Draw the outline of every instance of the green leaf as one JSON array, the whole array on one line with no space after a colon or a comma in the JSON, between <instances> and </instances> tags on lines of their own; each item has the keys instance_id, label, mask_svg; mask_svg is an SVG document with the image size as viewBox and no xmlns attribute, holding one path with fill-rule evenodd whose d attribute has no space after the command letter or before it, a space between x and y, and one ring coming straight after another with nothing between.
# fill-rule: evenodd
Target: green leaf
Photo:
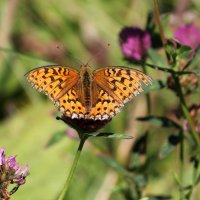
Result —
<instances>
[{"instance_id":1,"label":"green leaf","mask_svg":"<svg viewBox=\"0 0 200 200\"><path fill-rule=\"evenodd\" d=\"M188 46L181 46L177 51L177 55L181 58L188 58L191 53L192 53L192 49Z\"/></svg>"},{"instance_id":2,"label":"green leaf","mask_svg":"<svg viewBox=\"0 0 200 200\"><path fill-rule=\"evenodd\" d=\"M46 145L46 147L49 147L57 143L62 140L62 138L66 137L65 131L57 131L59 132L55 132L51 137Z\"/></svg>"},{"instance_id":3,"label":"green leaf","mask_svg":"<svg viewBox=\"0 0 200 200\"><path fill-rule=\"evenodd\" d=\"M160 157L163 158L167 157L175 148L175 146L170 144L170 142L169 144L168 142L164 144L161 149L160 153Z\"/></svg>"},{"instance_id":4,"label":"green leaf","mask_svg":"<svg viewBox=\"0 0 200 200\"><path fill-rule=\"evenodd\" d=\"M193 56L193 57L188 65L188 66L193 67L191 68L198 67L199 66L200 58L200 47L198 47L195 51L194 55Z\"/></svg>"},{"instance_id":5,"label":"green leaf","mask_svg":"<svg viewBox=\"0 0 200 200\"><path fill-rule=\"evenodd\" d=\"M139 169L140 166L141 168L141 163L140 154L138 153L132 153L130 159L129 164L129 168L134 169Z\"/></svg>"},{"instance_id":6,"label":"green leaf","mask_svg":"<svg viewBox=\"0 0 200 200\"><path fill-rule=\"evenodd\" d=\"M172 39L167 39L166 41L167 43L165 45L165 50L167 54L168 59L170 62L172 67L176 66L177 60L177 49L181 48L180 47L180 45L176 40Z\"/></svg>"},{"instance_id":7,"label":"green leaf","mask_svg":"<svg viewBox=\"0 0 200 200\"><path fill-rule=\"evenodd\" d=\"M181 181L179 176L175 173L173 173L175 180L178 186L179 186L179 190L186 191L191 190L192 189L192 185L191 184L189 185L183 185L182 181Z\"/></svg>"},{"instance_id":8,"label":"green leaf","mask_svg":"<svg viewBox=\"0 0 200 200\"><path fill-rule=\"evenodd\" d=\"M100 156L99 155L100 159L110 167L117 171L118 172L124 175L129 175L129 173L120 163L113 159L113 158L101 155Z\"/></svg>"},{"instance_id":9,"label":"green leaf","mask_svg":"<svg viewBox=\"0 0 200 200\"><path fill-rule=\"evenodd\" d=\"M175 149L176 145L180 143L182 139L181 136L183 134L179 133L175 134L174 133L172 134L168 137L168 141L162 146L160 153L160 157L163 158L167 157L171 152Z\"/></svg>"},{"instance_id":10,"label":"green leaf","mask_svg":"<svg viewBox=\"0 0 200 200\"><path fill-rule=\"evenodd\" d=\"M133 139L133 137L131 136L126 135L122 134L118 134L106 132L100 132L102 133L97 133L87 134L88 136L97 137L111 138L112 140L112 138L119 139Z\"/></svg>"},{"instance_id":11,"label":"green leaf","mask_svg":"<svg viewBox=\"0 0 200 200\"><path fill-rule=\"evenodd\" d=\"M164 63L162 58L158 52L159 51L154 50L156 49L150 48L148 51L148 55L151 60L151 62L157 65L165 65L165 63Z\"/></svg>"},{"instance_id":12,"label":"green leaf","mask_svg":"<svg viewBox=\"0 0 200 200\"><path fill-rule=\"evenodd\" d=\"M141 117L137 118L137 120L142 121L143 121L153 124L153 125L167 128L172 128L181 129L180 125L179 125L170 119L166 117L160 116L162 117L156 116L149 116L145 117Z\"/></svg>"},{"instance_id":13,"label":"green leaf","mask_svg":"<svg viewBox=\"0 0 200 200\"><path fill-rule=\"evenodd\" d=\"M144 174L143 176L142 174L136 175L136 174L132 177L134 181L138 188L140 188L141 192L143 188L144 190L144 188L147 184L148 180L146 175Z\"/></svg>"}]
</instances>

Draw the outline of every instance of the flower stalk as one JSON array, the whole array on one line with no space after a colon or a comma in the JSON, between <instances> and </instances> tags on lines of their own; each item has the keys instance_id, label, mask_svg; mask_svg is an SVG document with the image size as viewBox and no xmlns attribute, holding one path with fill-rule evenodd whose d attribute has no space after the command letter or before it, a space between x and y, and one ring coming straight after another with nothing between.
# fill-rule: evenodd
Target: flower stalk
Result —
<instances>
[{"instance_id":1,"label":"flower stalk","mask_svg":"<svg viewBox=\"0 0 200 200\"><path fill-rule=\"evenodd\" d=\"M179 98L181 106L181 109L184 115L187 120L191 130L192 136L197 144L198 146L199 148L200 146L200 139L196 131L195 130L194 125L191 118L190 114L186 105L184 97L182 91L179 80L177 76L173 75L173 76L177 90L177 91Z\"/></svg>"},{"instance_id":2,"label":"flower stalk","mask_svg":"<svg viewBox=\"0 0 200 200\"><path fill-rule=\"evenodd\" d=\"M196 132L191 118L187 107L185 101L182 91L180 83L178 77L174 74L176 73L172 73L172 76L175 82L176 88L177 86L177 91L179 98L182 111L184 115L188 121L188 123L190 127L192 135L198 145L199 148L200 146L200 141L199 137ZM166 41L162 26L160 21L160 17L158 4L158 0L153 0L154 2L154 9L155 17L157 24L159 28L160 34L163 44L164 47L165 45L165 41ZM170 63L167 52L166 52L168 63Z\"/></svg>"},{"instance_id":3,"label":"flower stalk","mask_svg":"<svg viewBox=\"0 0 200 200\"><path fill-rule=\"evenodd\" d=\"M64 200L65 196L66 195L68 190L73 177L75 171L80 157L81 152L83 148L84 144L88 137L86 134L79 134L80 136L80 142L73 162L68 176L62 191L61 192L59 196L58 200Z\"/></svg>"}]
</instances>

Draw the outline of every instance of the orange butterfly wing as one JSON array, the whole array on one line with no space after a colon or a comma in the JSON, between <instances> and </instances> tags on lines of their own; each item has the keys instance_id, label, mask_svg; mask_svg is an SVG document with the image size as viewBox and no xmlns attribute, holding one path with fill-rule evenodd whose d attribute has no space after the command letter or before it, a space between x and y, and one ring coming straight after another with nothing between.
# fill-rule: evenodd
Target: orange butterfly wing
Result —
<instances>
[{"instance_id":1,"label":"orange butterfly wing","mask_svg":"<svg viewBox=\"0 0 200 200\"><path fill-rule=\"evenodd\" d=\"M35 88L39 91L49 96L49 97L64 115L73 118L82 118L87 119L102 120L111 118L119 112L122 108L126 102L130 101L133 97L137 95L143 91L142 84L148 85L151 84L151 78L139 71L128 68L116 67L109 67L101 69L94 71L92 75L93 79L91 84L92 86L92 92L90 100L93 104L88 112L84 106L81 96L82 95L81 90L82 86L80 74L78 71L73 69L69 67L57 66L45 66L47 67L42 67L32 70L26 74L28 80L32 85Z\"/></svg>"},{"instance_id":2,"label":"orange butterfly wing","mask_svg":"<svg viewBox=\"0 0 200 200\"><path fill-rule=\"evenodd\" d=\"M30 82L34 88L48 96L54 103L59 109L62 113L69 117L74 118L83 118L85 113L85 109L79 100L79 97L76 90L78 81L80 79L79 72L69 67L57 66L44 66L46 67L42 67L34 69L29 72L25 75L27 78L28 82Z\"/></svg>"},{"instance_id":3,"label":"orange butterfly wing","mask_svg":"<svg viewBox=\"0 0 200 200\"><path fill-rule=\"evenodd\" d=\"M91 109L90 114L89 114L92 118L101 120L111 118L119 112L123 108L124 104L131 100L135 96L136 96L143 91L142 84L148 85L151 84L151 78L140 71L128 68L120 67L106 67L108 68L99 69L94 72L94 81L97 86L97 91L94 91L94 93L98 93L96 103Z\"/></svg>"}]
</instances>

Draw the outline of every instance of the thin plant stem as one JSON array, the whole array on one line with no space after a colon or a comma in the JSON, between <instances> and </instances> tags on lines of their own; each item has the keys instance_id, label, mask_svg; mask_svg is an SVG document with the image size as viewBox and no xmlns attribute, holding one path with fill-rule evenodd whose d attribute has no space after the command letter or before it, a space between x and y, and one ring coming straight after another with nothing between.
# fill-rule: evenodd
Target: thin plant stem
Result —
<instances>
[{"instance_id":1,"label":"thin plant stem","mask_svg":"<svg viewBox=\"0 0 200 200\"><path fill-rule=\"evenodd\" d=\"M199 137L196 132L194 126L194 125L190 116L190 114L186 105L184 97L182 92L181 85L180 85L178 77L173 73L172 74L173 78L175 82L175 86L176 85L179 98L182 111L187 120L191 130L192 135L198 145L198 149L200 146L200 141ZM158 0L153 0L154 2L154 12L156 21L159 28L161 38L164 46L166 41L162 26L160 21L160 17L158 4ZM168 55L167 57L168 61L168 63L170 63L168 57ZM167 55L167 52L166 54Z\"/></svg>"},{"instance_id":2,"label":"thin plant stem","mask_svg":"<svg viewBox=\"0 0 200 200\"><path fill-rule=\"evenodd\" d=\"M144 96L146 96L146 102L148 115L152 114L151 113L151 103L150 94L148 93ZM146 75L147 73L146 65L143 65L143 70Z\"/></svg>"},{"instance_id":3,"label":"thin plant stem","mask_svg":"<svg viewBox=\"0 0 200 200\"><path fill-rule=\"evenodd\" d=\"M179 80L179 78L175 75L173 75L173 78L175 82L176 87L180 102L181 108L182 111L184 115L188 122L189 126L191 130L192 135L194 139L198 146L199 149L200 147L200 139L196 131L195 130L194 125L189 112L187 107L185 101L182 91L181 86Z\"/></svg>"},{"instance_id":4,"label":"thin plant stem","mask_svg":"<svg viewBox=\"0 0 200 200\"><path fill-rule=\"evenodd\" d=\"M176 71L172 69L164 67L158 66L154 64L146 63L141 63L137 62L139 63L135 63L133 64L138 64L147 66L156 70L158 70L173 74L180 75L178 76L182 75L197 74L193 71Z\"/></svg>"},{"instance_id":5,"label":"thin plant stem","mask_svg":"<svg viewBox=\"0 0 200 200\"><path fill-rule=\"evenodd\" d=\"M158 0L153 0L154 2L154 12L155 20L159 29L161 40L163 44L164 45L165 45L165 41L166 42L164 33L161 23L160 18L160 14L159 9Z\"/></svg>"},{"instance_id":6,"label":"thin plant stem","mask_svg":"<svg viewBox=\"0 0 200 200\"><path fill-rule=\"evenodd\" d=\"M166 39L163 29L160 19L160 14L159 9L158 0L153 0L154 4L154 15L157 26L158 26L161 39L162 43L165 48L166 45ZM170 60L169 56L166 51L165 52L167 59L168 64L170 64Z\"/></svg>"},{"instance_id":7,"label":"thin plant stem","mask_svg":"<svg viewBox=\"0 0 200 200\"><path fill-rule=\"evenodd\" d=\"M75 157L71 168L68 176L62 191L61 192L59 196L58 200L64 200L64 198L68 190L73 177L75 171L77 166L78 160L79 160L82 149L87 138L86 136L82 136L84 137L80 137L80 141Z\"/></svg>"},{"instance_id":8,"label":"thin plant stem","mask_svg":"<svg viewBox=\"0 0 200 200\"><path fill-rule=\"evenodd\" d=\"M180 131L179 135L180 137L180 151L179 155L180 163L180 178L181 182L183 182L184 168L184 138L183 131ZM183 196L183 192L181 190L180 193L180 200L182 200L184 195Z\"/></svg>"},{"instance_id":9,"label":"thin plant stem","mask_svg":"<svg viewBox=\"0 0 200 200\"><path fill-rule=\"evenodd\" d=\"M181 86L179 80L178 74L177 73L173 73L173 70L172 72L170 68L167 72L171 72L171 74L174 80L176 88L177 93L179 98L181 109L185 118L187 119L191 132L193 138L197 144L198 146L198 150L200 147L200 139L196 131L195 130L194 125L192 120L188 109L185 101ZM160 17L158 2L158 0L153 0L154 4L154 11L155 19L159 29L160 35L164 48L165 48L166 44L167 41L165 37L163 29L161 24ZM180 175L181 183L183 180L184 160L184 148L183 133L184 132L180 133L181 140L180 149L180 155L179 153L180 159ZM170 59L166 49L165 50L165 52L167 59L168 64L170 64ZM183 190L180 190L180 200L181 200L185 197L184 196ZM192 192L192 191L193 190L189 191Z\"/></svg>"}]
</instances>

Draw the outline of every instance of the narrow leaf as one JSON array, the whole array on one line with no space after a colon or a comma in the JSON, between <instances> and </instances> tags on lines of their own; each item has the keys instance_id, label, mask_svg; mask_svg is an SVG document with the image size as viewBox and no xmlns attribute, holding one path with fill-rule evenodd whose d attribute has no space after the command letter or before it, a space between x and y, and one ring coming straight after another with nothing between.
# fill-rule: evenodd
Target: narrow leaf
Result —
<instances>
[{"instance_id":1,"label":"narrow leaf","mask_svg":"<svg viewBox=\"0 0 200 200\"><path fill-rule=\"evenodd\" d=\"M165 143L162 147L159 155L161 159L162 157L162 159L168 156L175 148L175 146L170 144L171 143Z\"/></svg>"},{"instance_id":2,"label":"narrow leaf","mask_svg":"<svg viewBox=\"0 0 200 200\"><path fill-rule=\"evenodd\" d=\"M144 121L152 124L157 126L169 128L174 128L181 129L180 125L179 125L170 119L166 117L160 116L149 116L145 117L141 117L137 118L137 120L142 121Z\"/></svg>"},{"instance_id":3,"label":"narrow leaf","mask_svg":"<svg viewBox=\"0 0 200 200\"><path fill-rule=\"evenodd\" d=\"M102 133L97 133L87 134L88 136L97 137L111 138L112 140L112 138L119 139L133 139L133 137L128 135L120 134L105 132L100 132Z\"/></svg>"},{"instance_id":4,"label":"narrow leaf","mask_svg":"<svg viewBox=\"0 0 200 200\"><path fill-rule=\"evenodd\" d=\"M101 155L99 156L101 160L107 164L107 165L120 173L124 175L129 175L129 173L120 163L113 159L113 158Z\"/></svg>"},{"instance_id":5,"label":"narrow leaf","mask_svg":"<svg viewBox=\"0 0 200 200\"><path fill-rule=\"evenodd\" d=\"M62 138L66 136L65 131L57 131L59 132L55 132L51 137L46 145L46 147L49 147L57 143L62 140Z\"/></svg>"},{"instance_id":6,"label":"narrow leaf","mask_svg":"<svg viewBox=\"0 0 200 200\"><path fill-rule=\"evenodd\" d=\"M192 52L192 49L188 46L182 46L178 49L177 54L180 58L188 58Z\"/></svg>"}]
</instances>

